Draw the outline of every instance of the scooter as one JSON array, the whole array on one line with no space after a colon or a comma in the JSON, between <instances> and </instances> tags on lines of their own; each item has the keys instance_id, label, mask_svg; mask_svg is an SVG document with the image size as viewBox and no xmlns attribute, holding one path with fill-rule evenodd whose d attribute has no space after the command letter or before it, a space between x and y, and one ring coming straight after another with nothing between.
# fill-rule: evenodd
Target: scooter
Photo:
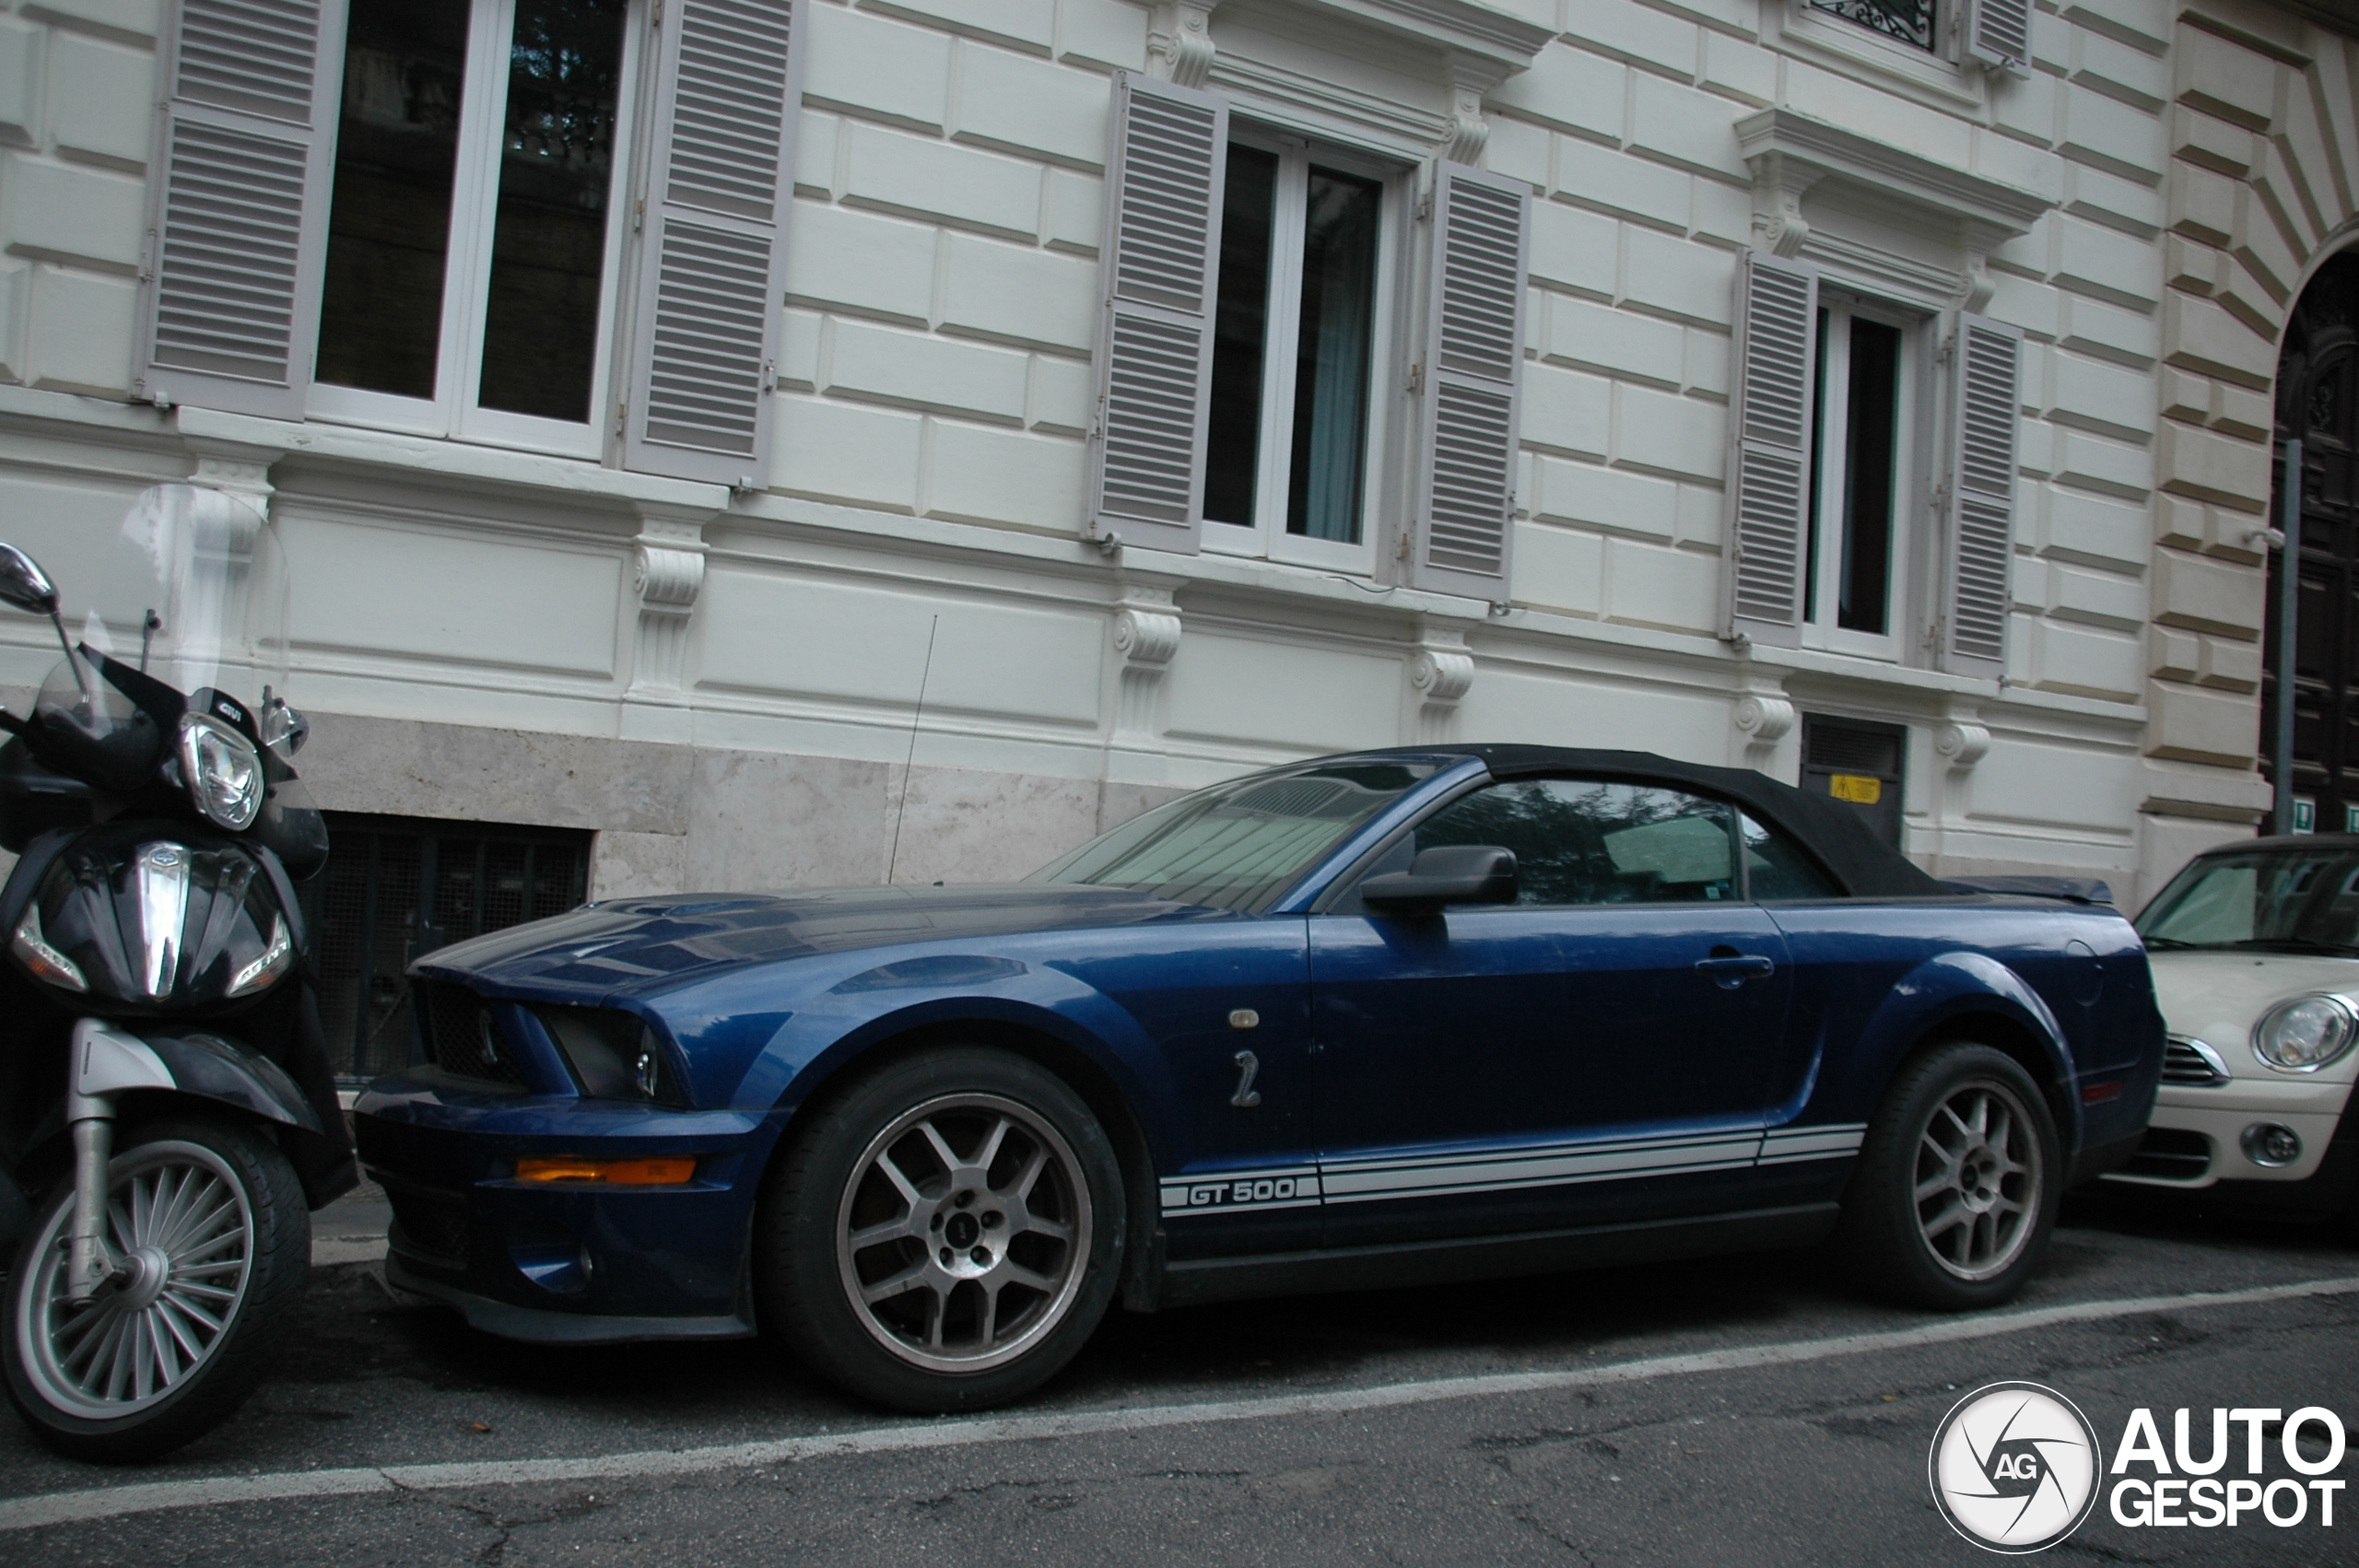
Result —
<instances>
[{"instance_id":1,"label":"scooter","mask_svg":"<svg viewBox=\"0 0 2359 1568\"><path fill-rule=\"evenodd\" d=\"M65 655L25 718L0 708L0 846L18 855L0 903L0 1249L13 1245L0 1352L9 1398L38 1438L58 1453L98 1462L146 1461L191 1441L231 1416L280 1352L309 1280L310 1215L358 1179L324 1046L297 886L326 863L326 827L288 763L310 725L286 700L288 577L275 530L241 498L188 486L162 486L139 495L114 538L75 536L70 546L109 556L77 638L69 637L56 586L30 556L0 544L0 603L48 621Z\"/></svg>"}]
</instances>

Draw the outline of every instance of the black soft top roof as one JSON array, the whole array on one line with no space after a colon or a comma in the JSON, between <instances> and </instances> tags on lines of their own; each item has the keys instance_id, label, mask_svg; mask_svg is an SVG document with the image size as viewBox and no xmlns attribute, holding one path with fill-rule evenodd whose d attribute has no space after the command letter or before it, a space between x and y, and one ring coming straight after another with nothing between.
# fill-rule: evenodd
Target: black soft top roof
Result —
<instances>
[{"instance_id":1,"label":"black soft top roof","mask_svg":"<svg viewBox=\"0 0 2359 1568\"><path fill-rule=\"evenodd\" d=\"M1812 794L1750 769L1707 766L1647 753L1515 744L1464 743L1406 747L1363 755L1473 756L1482 760L1496 779L1563 774L1599 778L1654 781L1686 787L1732 802L1758 820L1804 844L1851 896L1957 896L1957 892L1926 873L1875 835L1858 812L1827 797Z\"/></svg>"}]
</instances>

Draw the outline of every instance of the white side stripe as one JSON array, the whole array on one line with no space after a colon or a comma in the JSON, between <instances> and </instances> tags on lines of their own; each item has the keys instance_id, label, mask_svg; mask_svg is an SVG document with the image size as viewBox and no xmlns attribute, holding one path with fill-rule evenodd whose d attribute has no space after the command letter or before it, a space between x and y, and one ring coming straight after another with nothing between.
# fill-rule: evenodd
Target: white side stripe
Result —
<instances>
[{"instance_id":1,"label":"white side stripe","mask_svg":"<svg viewBox=\"0 0 2359 1568\"><path fill-rule=\"evenodd\" d=\"M1813 1124L1770 1129L1667 1135L1449 1153L1383 1155L1275 1168L1168 1177L1159 1182L1163 1214L1169 1216L1311 1206L1322 1201L1332 1204L1494 1191L1846 1158L1855 1153L1864 1141L1865 1122Z\"/></svg>"}]
</instances>

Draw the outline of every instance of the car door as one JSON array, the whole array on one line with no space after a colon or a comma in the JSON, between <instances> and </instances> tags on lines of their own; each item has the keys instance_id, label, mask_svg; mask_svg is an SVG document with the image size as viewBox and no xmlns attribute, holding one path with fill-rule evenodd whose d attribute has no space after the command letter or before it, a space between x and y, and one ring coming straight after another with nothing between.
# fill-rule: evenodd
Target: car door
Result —
<instances>
[{"instance_id":1,"label":"car door","mask_svg":"<svg viewBox=\"0 0 2359 1568\"><path fill-rule=\"evenodd\" d=\"M1429 916L1374 912L1346 895L1309 924L1325 1244L1356 1245L1470 1233L1532 1230L1708 1210L1730 1202L1755 1154L1793 985L1784 940L1763 909L1742 899L1732 810L1719 801L1641 782L1551 777L1494 783L1441 806L1364 872L1404 869L1419 849L1451 844L1497 844L1518 854L1520 893L1513 906L1460 907Z\"/></svg>"}]
</instances>

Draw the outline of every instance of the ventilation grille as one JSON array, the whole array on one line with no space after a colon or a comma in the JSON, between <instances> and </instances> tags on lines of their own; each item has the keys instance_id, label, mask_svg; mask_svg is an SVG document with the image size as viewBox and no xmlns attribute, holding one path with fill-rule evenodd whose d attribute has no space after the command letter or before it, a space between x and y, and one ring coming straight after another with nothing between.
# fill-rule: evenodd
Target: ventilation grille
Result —
<instances>
[{"instance_id":1,"label":"ventilation grille","mask_svg":"<svg viewBox=\"0 0 2359 1568\"><path fill-rule=\"evenodd\" d=\"M182 0L175 97L309 126L312 121L320 8L317 0Z\"/></svg>"},{"instance_id":2,"label":"ventilation grille","mask_svg":"<svg viewBox=\"0 0 2359 1568\"><path fill-rule=\"evenodd\" d=\"M756 4L748 0L686 0L680 10L677 76L665 199L679 205L770 223L775 220L787 99L791 4Z\"/></svg>"},{"instance_id":3,"label":"ventilation grille","mask_svg":"<svg viewBox=\"0 0 2359 1568\"><path fill-rule=\"evenodd\" d=\"M1805 766L1890 777L1899 774L1902 736L1891 731L1813 719L1807 727Z\"/></svg>"},{"instance_id":4,"label":"ventilation grille","mask_svg":"<svg viewBox=\"0 0 2359 1568\"><path fill-rule=\"evenodd\" d=\"M499 1027L491 1002L466 988L448 981L420 980L415 983L423 1010L428 1045L434 1065L448 1073L482 1082L523 1087L526 1081L511 1045Z\"/></svg>"},{"instance_id":5,"label":"ventilation grille","mask_svg":"<svg viewBox=\"0 0 2359 1568\"><path fill-rule=\"evenodd\" d=\"M1162 95L1134 91L1129 96L1115 240L1114 293L1118 299L1199 314L1204 312L1210 261L1206 237L1212 231L1218 113L1215 109Z\"/></svg>"},{"instance_id":6,"label":"ventilation grille","mask_svg":"<svg viewBox=\"0 0 2359 1568\"><path fill-rule=\"evenodd\" d=\"M2212 1055L2191 1041L2173 1036L2166 1044L2161 1075L2163 1082L2178 1085L2213 1087L2231 1082L2231 1077Z\"/></svg>"},{"instance_id":7,"label":"ventilation grille","mask_svg":"<svg viewBox=\"0 0 2359 1568\"><path fill-rule=\"evenodd\" d=\"M1516 193L1459 179L1450 182L1442 263L1439 365L1444 369L1504 381L1512 380L1520 351L1517 328L1523 285L1520 270L1522 204Z\"/></svg>"},{"instance_id":8,"label":"ventilation grille","mask_svg":"<svg viewBox=\"0 0 2359 1568\"><path fill-rule=\"evenodd\" d=\"M770 252L769 239L671 218L664 223L661 245L645 428L647 439L748 457L755 451L762 394L761 374Z\"/></svg>"},{"instance_id":9,"label":"ventilation grille","mask_svg":"<svg viewBox=\"0 0 2359 1568\"><path fill-rule=\"evenodd\" d=\"M166 206L158 270L154 364L283 386L288 385L307 147L303 145L175 116L166 157Z\"/></svg>"},{"instance_id":10,"label":"ventilation grille","mask_svg":"<svg viewBox=\"0 0 2359 1568\"><path fill-rule=\"evenodd\" d=\"M386 1193L393 1211L393 1226L388 1239L389 1248L433 1266L453 1270L466 1267L471 1240L468 1212L463 1204L445 1199L432 1198L390 1186Z\"/></svg>"},{"instance_id":11,"label":"ventilation grille","mask_svg":"<svg viewBox=\"0 0 2359 1568\"><path fill-rule=\"evenodd\" d=\"M2176 1181L2199 1181L2208 1173L2212 1159L2212 1143L2203 1134L2182 1129L2150 1128L2130 1160L2124 1166L2121 1174Z\"/></svg>"}]
</instances>

